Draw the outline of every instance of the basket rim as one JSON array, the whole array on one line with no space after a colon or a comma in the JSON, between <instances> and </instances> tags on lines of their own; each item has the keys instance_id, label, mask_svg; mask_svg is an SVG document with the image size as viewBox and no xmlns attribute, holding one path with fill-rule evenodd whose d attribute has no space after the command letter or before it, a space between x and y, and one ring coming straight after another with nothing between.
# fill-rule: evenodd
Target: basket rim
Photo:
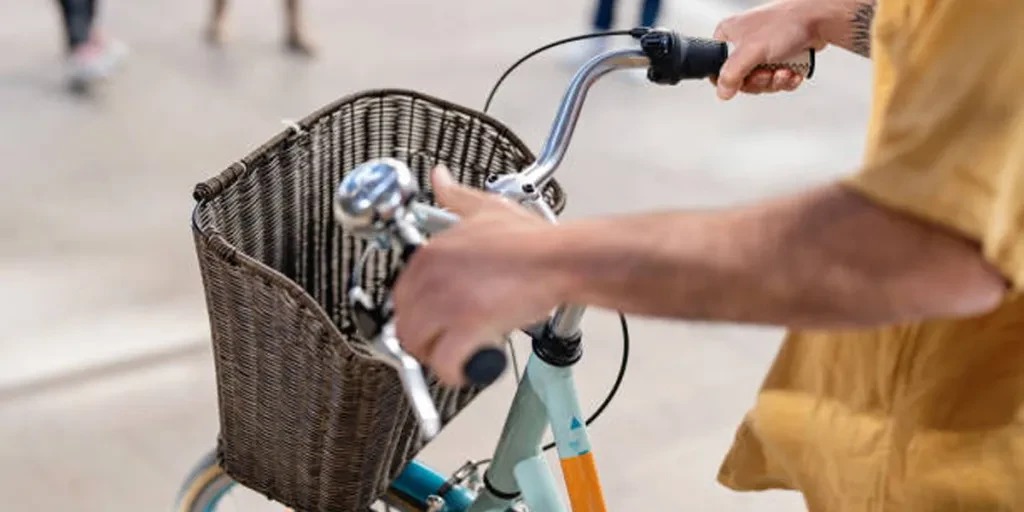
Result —
<instances>
[{"instance_id":1,"label":"basket rim","mask_svg":"<svg viewBox=\"0 0 1024 512\"><path fill-rule=\"evenodd\" d=\"M459 112L487 123L498 129L499 133L531 160L535 160L536 156L526 143L504 123L491 115L435 96L410 89L396 88L379 88L363 90L344 96L321 107L298 121L294 122L240 159L232 163L217 175L195 186L192 198L199 204L214 197L241 177L254 159L271 148L293 137L300 136L317 121L349 103L367 98L390 96L407 96L428 101L447 109ZM193 210L193 228L198 229L201 234L206 235L196 216L197 210ZM203 185L217 180L221 185L211 192L209 187Z\"/></svg>"}]
</instances>

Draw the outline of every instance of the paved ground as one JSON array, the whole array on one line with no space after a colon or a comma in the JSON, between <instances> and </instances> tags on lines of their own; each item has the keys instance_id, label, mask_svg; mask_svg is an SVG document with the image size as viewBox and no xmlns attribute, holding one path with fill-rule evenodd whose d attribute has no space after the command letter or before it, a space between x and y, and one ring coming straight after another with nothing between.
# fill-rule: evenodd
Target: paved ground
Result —
<instances>
[{"instance_id":1,"label":"paved ground","mask_svg":"<svg viewBox=\"0 0 1024 512\"><path fill-rule=\"evenodd\" d=\"M125 71L90 99L71 98L60 87L57 13L48 3L0 3L0 101L0 326L0 492L10 507L40 510L122 511L159 509L169 504L180 477L216 435L214 380L207 347L204 305L188 227L191 185L214 174L281 129L280 119L298 118L342 94L378 86L410 87L476 107L503 66L538 44L578 31L588 2L571 0L531 9L511 0L428 2L309 2L308 19L323 52L317 61L293 60L279 50L279 5L269 0L235 6L230 45L214 52L199 40L205 6L148 0L105 4L107 25L131 44L134 53ZM821 55L819 76L798 95L747 98L721 105L703 85L661 89L612 76L593 91L560 179L571 194L569 216L670 207L710 207L745 201L829 179L856 166L867 104L868 64L836 50ZM620 398L592 431L613 511L670 503L667 509L800 511L799 497L784 493L737 495L718 487L713 479L719 460L777 346L778 330L636 320L633 365ZM524 66L501 93L494 111L531 144L539 145L568 75L553 55ZM484 397L428 450L427 459L445 467L488 453L512 388L507 380ZM591 340L579 383L585 401L601 399L619 358L614 319L598 312L586 321ZM732 5L679 0L670 4L664 24L705 36Z\"/></svg>"}]
</instances>

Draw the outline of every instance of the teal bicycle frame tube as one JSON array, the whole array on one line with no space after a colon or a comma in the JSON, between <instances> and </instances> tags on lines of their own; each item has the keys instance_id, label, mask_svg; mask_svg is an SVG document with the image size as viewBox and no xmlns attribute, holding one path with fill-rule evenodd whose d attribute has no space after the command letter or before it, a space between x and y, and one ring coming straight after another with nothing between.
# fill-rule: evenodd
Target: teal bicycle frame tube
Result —
<instances>
[{"instance_id":1,"label":"teal bicycle frame tube","mask_svg":"<svg viewBox=\"0 0 1024 512\"><path fill-rule=\"evenodd\" d=\"M545 512L565 512L566 508L557 492L557 486L540 450L544 432L551 425L560 458L570 458L590 452L590 444L576 391L571 367L552 366L533 354L527 365L525 374L519 385L491 463L485 474L486 486L467 512L504 512L515 499L521 496L531 510L541 510Z\"/></svg>"}]
</instances>

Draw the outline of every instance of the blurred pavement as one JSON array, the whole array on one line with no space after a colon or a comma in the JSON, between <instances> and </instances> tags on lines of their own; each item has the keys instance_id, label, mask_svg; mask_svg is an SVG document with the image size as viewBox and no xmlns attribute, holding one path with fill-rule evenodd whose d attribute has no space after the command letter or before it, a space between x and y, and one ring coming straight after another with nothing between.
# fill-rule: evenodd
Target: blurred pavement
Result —
<instances>
[{"instance_id":1,"label":"blurred pavement","mask_svg":"<svg viewBox=\"0 0 1024 512\"><path fill-rule=\"evenodd\" d=\"M158 510L169 505L183 474L216 436L215 393L203 299L189 227L192 185L213 175L282 129L281 120L299 118L346 93L384 86L412 88L477 108L503 68L537 45L581 31L591 6L584 0L549 2L535 9L511 0L428 2L377 0L369 3L310 1L305 15L322 55L313 61L292 58L281 50L280 4L272 0L232 4L229 41L222 50L207 48L201 38L207 4L143 1L103 3L105 26L133 48L125 70L90 98L73 98L62 90L57 9L49 3L0 3L0 106L0 323L0 490L12 509L99 511ZM570 194L568 216L667 208L713 207L748 201L828 180L857 167L868 108L869 63L834 49L820 55L818 75L800 93L717 102L706 83L659 89L625 75L606 78L592 92L559 178ZM797 511L803 502L793 493L734 494L714 483L718 464L776 349L779 330L633 320L631 369L621 394L592 431L612 511L671 504L664 509ZM570 74L553 51L520 68L499 92L493 112L535 148L540 145ZM455 422L426 452L427 460L450 469L469 457L487 457L512 391L507 378ZM618 366L619 344L616 320L597 311L587 320L588 350L580 372L580 391L589 405L600 401ZM693 35L710 35L717 20L744 2L669 1L663 24ZM625 1L620 20L632 22L634 5Z\"/></svg>"}]
</instances>

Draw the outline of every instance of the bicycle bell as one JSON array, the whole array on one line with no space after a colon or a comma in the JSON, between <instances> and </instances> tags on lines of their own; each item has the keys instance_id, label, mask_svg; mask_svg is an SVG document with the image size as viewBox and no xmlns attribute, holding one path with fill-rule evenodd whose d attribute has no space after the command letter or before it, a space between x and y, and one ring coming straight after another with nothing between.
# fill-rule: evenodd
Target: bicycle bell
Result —
<instances>
[{"instance_id":1,"label":"bicycle bell","mask_svg":"<svg viewBox=\"0 0 1024 512\"><path fill-rule=\"evenodd\" d=\"M406 164L394 158L378 158L362 163L350 171L338 186L334 201L334 213L339 222L351 230L354 235L366 237L378 236L387 229L387 225L418 195L419 188L410 170Z\"/></svg>"}]
</instances>

